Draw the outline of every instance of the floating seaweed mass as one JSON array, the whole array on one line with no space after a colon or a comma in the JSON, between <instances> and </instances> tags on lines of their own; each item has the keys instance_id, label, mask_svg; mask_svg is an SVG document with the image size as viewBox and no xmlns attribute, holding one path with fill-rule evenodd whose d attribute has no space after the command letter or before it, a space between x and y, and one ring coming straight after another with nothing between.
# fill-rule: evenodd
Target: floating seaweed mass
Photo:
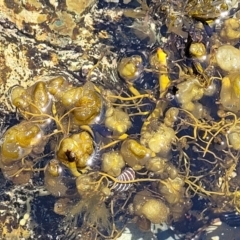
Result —
<instances>
[{"instance_id":1,"label":"floating seaweed mass","mask_svg":"<svg viewBox=\"0 0 240 240\"><path fill-rule=\"evenodd\" d=\"M231 239L240 239L240 165L239 161L240 151L240 49L240 4L235 0L230 1L196 0L183 1L161 0L131 0L127 1L107 0L70 0L60 1L18 0L0 0L0 135L0 192L0 239L58 239L85 239L166 239L168 235L175 239L221 239L224 235Z\"/></svg>"}]
</instances>

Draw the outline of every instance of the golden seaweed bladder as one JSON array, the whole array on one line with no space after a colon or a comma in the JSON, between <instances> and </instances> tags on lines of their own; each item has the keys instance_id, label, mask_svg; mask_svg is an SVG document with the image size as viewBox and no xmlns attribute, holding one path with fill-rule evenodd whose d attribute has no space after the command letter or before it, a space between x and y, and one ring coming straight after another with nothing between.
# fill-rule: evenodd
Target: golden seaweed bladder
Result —
<instances>
[{"instance_id":1,"label":"golden seaweed bladder","mask_svg":"<svg viewBox=\"0 0 240 240\"><path fill-rule=\"evenodd\" d=\"M157 126L155 130L147 131L149 132L144 132L141 136L141 144L142 144L147 147L153 152L164 158L168 157L172 147L172 143L174 142L175 136L175 131L170 127L168 127L164 124L159 124L159 126Z\"/></svg>"},{"instance_id":2,"label":"golden seaweed bladder","mask_svg":"<svg viewBox=\"0 0 240 240\"><path fill-rule=\"evenodd\" d=\"M60 161L65 165L70 167L71 163L75 163L77 168L83 168L87 166L87 162L92 154L94 153L94 149L93 138L88 132L84 131L77 134L74 134L68 137L63 139L60 143L59 147L57 151L57 156Z\"/></svg>"},{"instance_id":3,"label":"golden seaweed bladder","mask_svg":"<svg viewBox=\"0 0 240 240\"><path fill-rule=\"evenodd\" d=\"M135 170L139 170L143 168L143 167L147 161L151 156L151 150L145 147L135 140L131 139L127 139L129 140L126 140L122 143L120 151L122 155L125 162L131 167Z\"/></svg>"},{"instance_id":4,"label":"golden seaweed bladder","mask_svg":"<svg viewBox=\"0 0 240 240\"><path fill-rule=\"evenodd\" d=\"M183 179L179 177L177 177L173 179L169 178L167 179L163 182L160 181L158 187L159 191L169 204L175 204L181 200L184 196L185 189L184 186L185 183Z\"/></svg>"},{"instance_id":5,"label":"golden seaweed bladder","mask_svg":"<svg viewBox=\"0 0 240 240\"><path fill-rule=\"evenodd\" d=\"M170 178L171 179L176 179L174 178L178 177L178 171L176 167L166 158L157 157L153 157L148 160L146 164L146 169L154 174L154 176L158 176L162 179Z\"/></svg>"},{"instance_id":6,"label":"golden seaweed bladder","mask_svg":"<svg viewBox=\"0 0 240 240\"><path fill-rule=\"evenodd\" d=\"M118 64L118 72L121 77L127 82L133 82L139 78L143 71L143 60L141 56L139 55L133 55L131 56L122 58Z\"/></svg>"},{"instance_id":7,"label":"golden seaweed bladder","mask_svg":"<svg viewBox=\"0 0 240 240\"><path fill-rule=\"evenodd\" d=\"M236 113L240 110L239 104L240 94L240 75L237 71L237 73L233 73L226 76L222 79L222 85L220 95L220 101L224 109Z\"/></svg>"},{"instance_id":8,"label":"golden seaweed bladder","mask_svg":"<svg viewBox=\"0 0 240 240\"><path fill-rule=\"evenodd\" d=\"M203 97L204 93L204 89L197 78L190 78L185 81L177 85L178 89L177 96L176 94L177 99L181 105L182 108L191 112L198 118L201 118L203 115L203 106L198 101Z\"/></svg>"},{"instance_id":9,"label":"golden seaweed bladder","mask_svg":"<svg viewBox=\"0 0 240 240\"><path fill-rule=\"evenodd\" d=\"M232 45L226 44L221 46L217 49L217 51L215 55L217 65L223 70L227 72L236 72L240 70L240 50Z\"/></svg>"},{"instance_id":10,"label":"golden seaweed bladder","mask_svg":"<svg viewBox=\"0 0 240 240\"><path fill-rule=\"evenodd\" d=\"M13 105L19 109L24 118L28 119L28 120L34 116L32 115L38 115L38 118L40 118L39 114L40 115L44 113L46 114L50 114L51 116L52 99L47 89L46 82L40 81L39 81L32 86L26 89L22 88L23 87L17 86L13 87L11 91L11 101ZM44 119L44 115L40 117Z\"/></svg>"},{"instance_id":11,"label":"golden seaweed bladder","mask_svg":"<svg viewBox=\"0 0 240 240\"><path fill-rule=\"evenodd\" d=\"M70 85L66 79L62 76L56 76L49 80L47 85L47 89L50 94L53 95L56 100L60 100L60 99L65 91L70 88Z\"/></svg>"},{"instance_id":12,"label":"golden seaweed bladder","mask_svg":"<svg viewBox=\"0 0 240 240\"><path fill-rule=\"evenodd\" d=\"M153 223L157 224L165 222L168 220L170 212L168 208L164 203L162 200L154 198L150 192L146 190L145 190L138 192L135 196L133 200L133 205L134 213L139 216L143 216L148 219Z\"/></svg>"},{"instance_id":13,"label":"golden seaweed bladder","mask_svg":"<svg viewBox=\"0 0 240 240\"><path fill-rule=\"evenodd\" d=\"M22 122L10 128L6 131L4 135L4 139L1 145L0 166L3 173L6 178L10 180L16 184L25 184L30 180L33 175L33 169L34 161L27 156L34 155L38 155L39 150L41 151L45 146L46 143L44 134L39 125L28 121L22 121Z\"/></svg>"},{"instance_id":14,"label":"golden seaweed bladder","mask_svg":"<svg viewBox=\"0 0 240 240\"><path fill-rule=\"evenodd\" d=\"M94 123L94 121L101 112L101 111L103 107L103 102L101 96L94 90L94 86L92 84L88 83L81 87L71 88L62 94L61 101L63 105L64 106L65 106L67 110L71 110L71 114L73 115L74 124L81 125Z\"/></svg>"},{"instance_id":15,"label":"golden seaweed bladder","mask_svg":"<svg viewBox=\"0 0 240 240\"><path fill-rule=\"evenodd\" d=\"M101 168L103 172L105 172L110 175L116 177L120 175L123 167L125 166L125 162L123 158L123 157L119 151L109 151L111 152L107 152L102 155L102 164Z\"/></svg>"},{"instance_id":16,"label":"golden seaweed bladder","mask_svg":"<svg viewBox=\"0 0 240 240\"><path fill-rule=\"evenodd\" d=\"M173 127L175 122L176 122L178 118L179 110L178 108L173 107L169 109L168 109L166 113L165 112L164 123L167 127Z\"/></svg>"},{"instance_id":17,"label":"golden seaweed bladder","mask_svg":"<svg viewBox=\"0 0 240 240\"><path fill-rule=\"evenodd\" d=\"M146 163L146 169L147 169L157 175L162 174L165 170L168 164L168 159L157 157L153 157L155 158L150 158Z\"/></svg>"},{"instance_id":18,"label":"golden seaweed bladder","mask_svg":"<svg viewBox=\"0 0 240 240\"><path fill-rule=\"evenodd\" d=\"M236 124L235 126L231 128L227 135L227 137L233 149L238 150L240 150L240 124Z\"/></svg>"},{"instance_id":19,"label":"golden seaweed bladder","mask_svg":"<svg viewBox=\"0 0 240 240\"><path fill-rule=\"evenodd\" d=\"M206 55L206 48L204 44L200 42L194 42L192 43L191 44L189 50L189 51L192 56L197 58L200 59Z\"/></svg>"},{"instance_id":20,"label":"golden seaweed bladder","mask_svg":"<svg viewBox=\"0 0 240 240\"><path fill-rule=\"evenodd\" d=\"M121 135L125 133L130 128L131 124L131 122L128 114L121 110L123 109L110 107L106 110L105 119L104 123L106 127L113 131L113 135Z\"/></svg>"},{"instance_id":21,"label":"golden seaweed bladder","mask_svg":"<svg viewBox=\"0 0 240 240\"><path fill-rule=\"evenodd\" d=\"M55 159L53 159L48 162L44 171L44 184L46 188L53 196L60 197L72 197L77 196L77 192L75 184L76 179L75 178L71 173L67 167L62 164L61 163L61 162Z\"/></svg>"},{"instance_id":22,"label":"golden seaweed bladder","mask_svg":"<svg viewBox=\"0 0 240 240\"><path fill-rule=\"evenodd\" d=\"M224 21L223 28L221 30L220 35L224 40L229 41L238 41L238 40L240 36L240 26L239 19L237 18L229 18Z\"/></svg>"},{"instance_id":23,"label":"golden seaweed bladder","mask_svg":"<svg viewBox=\"0 0 240 240\"><path fill-rule=\"evenodd\" d=\"M7 131L4 135L4 140L1 146L1 162L5 165L10 165L16 161L20 160L25 157L33 151L33 149L41 144L44 136L42 131L38 125L30 122L24 121L19 124L14 126L7 130Z\"/></svg>"}]
</instances>

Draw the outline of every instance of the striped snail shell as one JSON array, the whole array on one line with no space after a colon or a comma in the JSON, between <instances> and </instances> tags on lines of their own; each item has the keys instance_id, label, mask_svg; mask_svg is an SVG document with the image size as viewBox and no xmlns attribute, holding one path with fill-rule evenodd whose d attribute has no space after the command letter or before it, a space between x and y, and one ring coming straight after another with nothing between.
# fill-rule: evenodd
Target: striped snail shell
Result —
<instances>
[{"instance_id":1,"label":"striped snail shell","mask_svg":"<svg viewBox=\"0 0 240 240\"><path fill-rule=\"evenodd\" d=\"M133 184L132 183L128 183L126 182L130 181L135 179L135 171L131 168L125 168L125 169L117 178L117 180L124 182L125 182L127 183L118 183L114 186L114 190L118 192L123 192L128 190Z\"/></svg>"}]
</instances>

